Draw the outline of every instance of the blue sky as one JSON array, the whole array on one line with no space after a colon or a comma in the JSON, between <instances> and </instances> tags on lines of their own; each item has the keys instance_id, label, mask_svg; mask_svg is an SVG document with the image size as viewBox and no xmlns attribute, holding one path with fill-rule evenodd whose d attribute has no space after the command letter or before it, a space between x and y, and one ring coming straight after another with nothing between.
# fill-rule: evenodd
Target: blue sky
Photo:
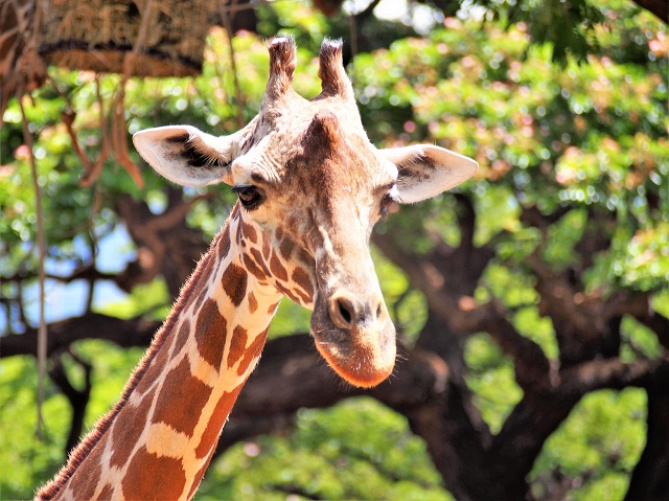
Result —
<instances>
[{"instance_id":1,"label":"blue sky","mask_svg":"<svg viewBox=\"0 0 669 501\"><path fill-rule=\"evenodd\" d=\"M47 279L45 285L46 294L45 311L46 322L52 322L83 314L85 310L88 291L88 283L82 279L67 284L51 279ZM107 273L115 273L124 269L129 262L135 259L136 255L132 242L124 226L120 223L114 230L99 241L99 249L96 261L98 270ZM111 281L97 281L93 301L93 308L99 308L105 303L121 301L128 296ZM38 325L39 315L39 287L36 281L24 289L24 303L25 313L30 323L34 326ZM51 275L66 276L74 270L74 262L47 258L45 265L46 273ZM74 244L79 254L86 256L88 247L83 241L75 239ZM8 332L6 315L4 311L0 316L0 334Z\"/></svg>"}]
</instances>

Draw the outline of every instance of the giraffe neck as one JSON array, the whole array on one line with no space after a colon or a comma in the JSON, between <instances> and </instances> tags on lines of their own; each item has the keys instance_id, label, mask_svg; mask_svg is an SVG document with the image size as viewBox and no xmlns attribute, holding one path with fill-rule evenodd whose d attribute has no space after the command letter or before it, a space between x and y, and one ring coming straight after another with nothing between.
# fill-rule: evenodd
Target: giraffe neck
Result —
<instances>
[{"instance_id":1,"label":"giraffe neck","mask_svg":"<svg viewBox=\"0 0 669 501\"><path fill-rule=\"evenodd\" d=\"M234 211L184 288L175 307L124 391L122 399L113 411L103 419L75 451L59 476L37 495L43 499L186 499L192 497L206 470L225 422L238 395L260 356L271 319L282 296L275 289L245 269L250 264L244 235L253 232L254 241L258 239L257 232L247 229L238 210Z\"/></svg>"}]
</instances>

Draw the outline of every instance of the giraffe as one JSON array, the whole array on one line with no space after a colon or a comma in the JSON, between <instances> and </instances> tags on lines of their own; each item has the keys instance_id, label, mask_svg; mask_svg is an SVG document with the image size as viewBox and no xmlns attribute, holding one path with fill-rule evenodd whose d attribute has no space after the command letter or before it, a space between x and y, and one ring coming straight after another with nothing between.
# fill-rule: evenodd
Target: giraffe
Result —
<instances>
[{"instance_id":1,"label":"giraffe","mask_svg":"<svg viewBox=\"0 0 669 501\"><path fill-rule=\"evenodd\" d=\"M394 328L383 299L369 251L370 232L392 202L413 203L436 195L471 177L478 167L475 161L434 145L416 145L392 149L376 149L366 136L342 60L342 41L324 40L320 53L321 94L308 101L293 90L292 79L295 68L295 42L289 38L275 38L268 44L271 71L259 113L247 126L226 137L215 137L188 125L160 127L137 132L132 139L140 155L157 171L171 181L191 187L224 182L239 196L226 222L182 290L179 299L126 386L119 402L86 436L55 479L37 492L37 499L190 499L200 484L226 420L241 389L259 359L273 314L284 295L312 311L310 329L318 350L335 372L352 385L369 388L385 380L393 370L396 352Z\"/></svg>"}]
</instances>

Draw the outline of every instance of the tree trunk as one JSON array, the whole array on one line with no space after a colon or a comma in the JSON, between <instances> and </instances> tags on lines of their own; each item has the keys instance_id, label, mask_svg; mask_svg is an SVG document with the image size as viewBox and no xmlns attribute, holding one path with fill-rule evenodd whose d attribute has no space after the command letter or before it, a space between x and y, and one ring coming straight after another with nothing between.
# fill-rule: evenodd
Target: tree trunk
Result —
<instances>
[{"instance_id":1,"label":"tree trunk","mask_svg":"<svg viewBox=\"0 0 669 501\"><path fill-rule=\"evenodd\" d=\"M669 383L669 369L666 368L657 372L646 389L648 397L647 434L646 446L633 472L628 491L625 499L629 501L639 500L654 501L669 501Z\"/></svg>"}]
</instances>

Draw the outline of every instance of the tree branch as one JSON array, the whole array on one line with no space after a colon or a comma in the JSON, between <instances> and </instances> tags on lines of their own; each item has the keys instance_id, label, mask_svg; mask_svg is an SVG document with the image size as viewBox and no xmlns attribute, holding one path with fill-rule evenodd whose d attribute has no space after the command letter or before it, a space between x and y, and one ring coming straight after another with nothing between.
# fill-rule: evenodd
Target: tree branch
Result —
<instances>
[{"instance_id":1,"label":"tree branch","mask_svg":"<svg viewBox=\"0 0 669 501\"><path fill-rule=\"evenodd\" d=\"M151 212L145 202L133 200L130 196L120 197L117 201L117 212L126 225L130 234L137 245L139 258L136 263L131 263L120 278L119 286L123 287L140 283L148 283L160 273L164 276L171 296L177 297L182 285L191 273L195 264L206 250L207 246L200 231L187 226L185 220L187 214L194 203L200 200L210 198L212 194L206 194L187 201L182 200L182 192L178 190L178 197L173 197L171 190L169 194L170 203L163 214L156 215Z\"/></svg>"},{"instance_id":2,"label":"tree branch","mask_svg":"<svg viewBox=\"0 0 669 501\"><path fill-rule=\"evenodd\" d=\"M51 379L59 388L69 401L73 413L69 432L65 447L66 456L78 443L82 434L86 409L89 400L92 387L91 381L92 365L87 362L70 350L68 350L69 355L83 368L85 376L84 382L84 386L81 390L74 387L69 379L63 363L63 358L64 353L60 351L56 353L50 358L52 365L48 372Z\"/></svg>"},{"instance_id":3,"label":"tree branch","mask_svg":"<svg viewBox=\"0 0 669 501\"><path fill-rule=\"evenodd\" d=\"M669 428L667 424L669 420L669 387L666 382L669 378L669 365L666 364L654 373L646 389L648 400L646 446L632 474L625 500L652 499L665 499L669 490L669 447Z\"/></svg>"},{"instance_id":4,"label":"tree branch","mask_svg":"<svg viewBox=\"0 0 669 501\"><path fill-rule=\"evenodd\" d=\"M540 230L544 233L551 225L557 222L569 212L574 207L567 205L559 206L552 214L543 214L536 205L522 207L522 211L520 217L520 222L527 225L534 227Z\"/></svg>"},{"instance_id":5,"label":"tree branch","mask_svg":"<svg viewBox=\"0 0 669 501\"><path fill-rule=\"evenodd\" d=\"M505 317L503 305L494 300L486 306L491 312L485 316L485 320L482 325L482 329L489 333L506 354L510 356L514 363L516 381L522 389L526 391L540 387L547 387L550 383L549 377L550 369L550 364L541 347L535 342L519 333L515 328Z\"/></svg>"},{"instance_id":6,"label":"tree branch","mask_svg":"<svg viewBox=\"0 0 669 501\"><path fill-rule=\"evenodd\" d=\"M605 388L616 389L622 389L629 386L646 386L650 381L652 376L659 371L669 369L669 358L664 358L652 360L644 359L629 363L624 363L618 358L603 360L594 360L582 363L560 372L560 383L555 391L561 395L567 396L572 395L583 395L592 391Z\"/></svg>"},{"instance_id":7,"label":"tree branch","mask_svg":"<svg viewBox=\"0 0 669 501\"><path fill-rule=\"evenodd\" d=\"M47 356L51 357L55 352L66 349L74 342L85 339L103 339L113 342L121 347L148 346L155 332L160 326L162 322L147 320L142 318L122 319L96 313L90 313L85 315L48 324L48 333ZM17 355L34 355L37 335L36 329L30 328L23 334L14 334L0 337L0 358L4 358Z\"/></svg>"},{"instance_id":8,"label":"tree branch","mask_svg":"<svg viewBox=\"0 0 669 501\"><path fill-rule=\"evenodd\" d=\"M669 318L666 317L654 311L647 311L643 313L634 316L640 322L655 332L661 344L667 349L669 349Z\"/></svg>"}]
</instances>

